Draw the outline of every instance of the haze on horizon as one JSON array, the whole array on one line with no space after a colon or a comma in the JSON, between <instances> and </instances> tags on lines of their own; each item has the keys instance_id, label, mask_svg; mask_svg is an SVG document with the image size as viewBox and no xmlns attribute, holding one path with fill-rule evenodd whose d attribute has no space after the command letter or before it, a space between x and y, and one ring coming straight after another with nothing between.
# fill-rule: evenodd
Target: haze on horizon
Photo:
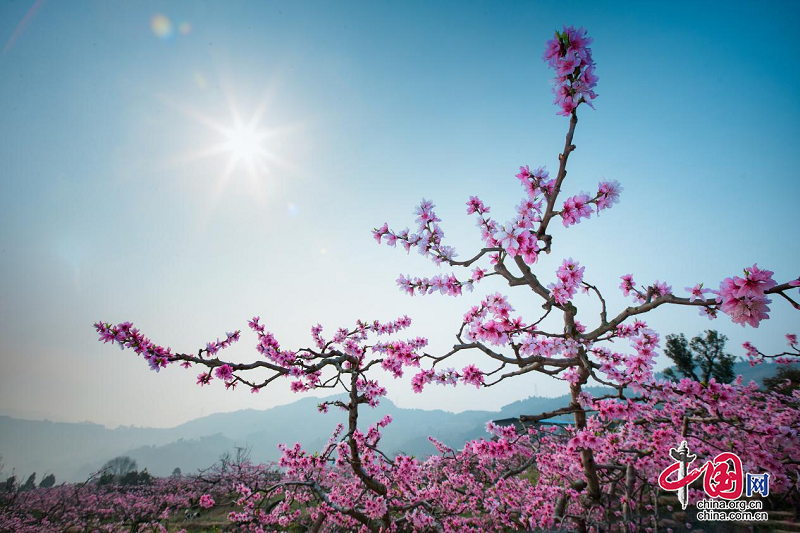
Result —
<instances>
[{"instance_id":1,"label":"haze on horizon","mask_svg":"<svg viewBox=\"0 0 800 533\"><path fill-rule=\"evenodd\" d=\"M620 276L631 272L638 281L667 280L678 294L699 281L711 286L755 262L784 279L797 276L800 178L800 104L794 96L800 51L794 42L800 7L794 2L693 4L573 3L408 2L398 3L188 2L84 2L81 10L65 3L22 1L0 3L0 340L0 413L117 425L168 427L207 414L246 408L263 409L298 399L283 382L258 394L194 385L196 371L171 367L156 375L136 355L97 343L93 322L130 320L157 343L190 352L237 328L244 337L228 354L243 361L258 357L245 321L258 314L284 347L309 345L311 326L320 322L329 333L360 318L389 320L407 313L415 322L410 334L430 337L432 354L447 350L466 310L488 291L510 292L498 283L485 283L464 298L406 297L394 285L398 274L431 275L438 269L418 255L376 246L369 230L385 222L397 228L413 225L413 209L422 197L434 200L449 242L465 257L482 245L473 220L464 214L467 197L480 195L500 221L509 219L523 192L514 176L520 165L555 167L568 123L551 103L550 73L541 59L544 42L564 23L588 28L600 78L595 112L582 106L566 191L590 190L600 179L616 179L625 187L619 206L556 235L555 251L535 266L548 283L562 258L573 257L586 267L586 280L601 287L612 310L628 305L617 288ZM495 389L431 387L414 395L407 379L383 378L391 400L401 407L450 410L493 409L532 395L560 396L567 387L540 376L527 376ZM661 335L714 328L730 337L728 349L738 356L746 339L768 352L781 350L786 332L800 333L786 302L773 298L773 318L756 330L700 317L694 309L661 309L647 319ZM539 304L511 291L511 302L524 317ZM458 366L481 360L478 355L459 359ZM584 296L576 304L593 309Z\"/></svg>"}]
</instances>

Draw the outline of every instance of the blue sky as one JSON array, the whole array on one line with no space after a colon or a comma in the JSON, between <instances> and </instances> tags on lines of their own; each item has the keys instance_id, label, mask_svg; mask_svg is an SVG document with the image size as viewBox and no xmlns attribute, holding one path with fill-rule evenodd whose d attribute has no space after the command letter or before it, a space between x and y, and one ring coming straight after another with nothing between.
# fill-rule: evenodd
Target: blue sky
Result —
<instances>
[{"instance_id":1,"label":"blue sky","mask_svg":"<svg viewBox=\"0 0 800 533\"><path fill-rule=\"evenodd\" d=\"M582 108L565 191L590 190L602 178L619 180L625 189L619 206L555 236L554 252L536 267L548 281L561 259L572 256L586 266L586 279L603 289L613 309L627 305L617 288L619 275L631 272L638 281L667 280L677 290L701 281L711 286L757 261L782 281L797 276L800 104L793 94L798 84L796 33L800 12L797 3L695 3L483 2L135 2L17 2L0 2L0 187L0 361L0 406L5 413L109 424L172 425L203 414L246 407L263 408L295 400L283 385L256 395L194 386L194 374L174 367L155 376L140 359L96 342L92 322L132 320L157 342L188 352L259 314L285 346L307 345L309 326L320 322L330 330L356 320L411 315L414 333L430 337L433 351L446 350L465 310L486 292L504 288L490 283L466 298L407 298L394 287L398 273L433 274L438 269L420 257L374 245L369 230L385 221L398 229L413 223L412 210L423 196L434 200L448 239L464 257L481 245L474 221L464 214L466 198L477 193L504 221L523 194L513 174L521 163L555 169L567 122L551 103L550 73L540 59L545 41L564 23L588 28L600 77L596 112ZM406 380L388 382L390 399L404 406L456 410L495 407L532 394L560 394L564 384L527 376L501 389L434 388L414 396ZM723 319L710 323L691 309L659 310L648 319L662 334L717 328L731 338L729 349L740 356L742 340L777 351L799 322L784 301L773 302L773 319L747 331ZM236 112L247 121L262 106L261 127L269 131L267 171L254 178L240 163L223 180L230 153L199 154L225 140L211 125L230 127ZM526 314L537 308L527 293L509 292L514 307ZM248 334L230 354L239 359L256 357ZM156 14L170 20L171 33L154 26ZM469 356L453 363L459 367L480 358Z\"/></svg>"}]
</instances>

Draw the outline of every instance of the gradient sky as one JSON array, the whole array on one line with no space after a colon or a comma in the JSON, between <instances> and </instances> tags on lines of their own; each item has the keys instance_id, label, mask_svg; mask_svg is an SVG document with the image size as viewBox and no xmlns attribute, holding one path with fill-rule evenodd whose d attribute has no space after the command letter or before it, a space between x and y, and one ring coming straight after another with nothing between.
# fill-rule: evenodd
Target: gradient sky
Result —
<instances>
[{"instance_id":1,"label":"gradient sky","mask_svg":"<svg viewBox=\"0 0 800 533\"><path fill-rule=\"evenodd\" d=\"M437 268L419 256L375 245L369 229L386 221L398 229L413 224L413 208L423 196L434 200L448 239L465 257L481 245L476 227L464 213L467 196L478 193L504 222L523 193L514 175L520 163L555 169L567 122L551 103L550 73L540 59L545 41L564 23L585 26L592 37L599 81L595 112L582 107L565 192L589 191L601 178L618 179L625 188L620 205L569 230L556 229L554 253L535 267L549 283L560 260L570 255L586 266L586 280L603 288L612 310L627 305L618 288L620 275L630 272L641 282L666 279L678 291L701 280L712 286L755 262L774 271L781 282L798 275L800 116L797 32L800 3L753 3L553 2L40 2L0 1L0 233L0 410L17 416L167 427L211 412L268 407L296 400L283 384L256 394L194 385L196 371L174 367L155 375L139 357L96 342L92 322L131 320L156 342L190 352L259 314L285 347L309 345L309 327L319 322L330 331L361 318L386 320L407 313L416 321L411 333L430 337L433 352L448 349L465 310L487 292L504 288L491 282L465 298L407 297L394 287L398 273L434 275ZM521 397L562 394L564 384L528 374L499 389L429 387L422 395L412 394L407 380L385 380L390 399L404 407L492 410ZM776 351L800 323L785 301L775 300L771 320L747 331L723 318L711 324L694 309L658 309L648 320L661 334L716 328L730 337L729 350L742 356L742 340ZM247 121L263 103L262 126L272 132L267 148L274 156L267 173L254 180L241 164L223 180L230 154L199 155L224 139L209 123L230 127L234 111ZM255 357L255 338L247 332L229 355L242 360ZM538 309L529 292L511 291L511 303L524 314ZM453 362L457 368L481 358L468 356ZM594 309L581 295L577 305Z\"/></svg>"}]
</instances>

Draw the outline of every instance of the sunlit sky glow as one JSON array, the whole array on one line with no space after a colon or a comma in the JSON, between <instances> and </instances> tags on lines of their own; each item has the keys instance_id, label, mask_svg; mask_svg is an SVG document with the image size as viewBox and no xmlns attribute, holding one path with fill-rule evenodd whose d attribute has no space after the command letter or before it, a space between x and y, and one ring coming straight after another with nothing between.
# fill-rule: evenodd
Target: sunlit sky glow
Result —
<instances>
[{"instance_id":1,"label":"sunlit sky glow","mask_svg":"<svg viewBox=\"0 0 800 533\"><path fill-rule=\"evenodd\" d=\"M20 0L0 3L0 280L0 415L168 427L211 412L275 406L297 399L284 384L255 394L194 385L195 370L169 369L157 375L135 356L97 343L91 324L97 320L134 322L156 342L190 352L259 314L285 347L308 345L310 326L319 322L330 332L359 318L387 320L406 313L415 321L411 334L429 336L433 352L447 349L466 309L500 284L488 283L466 298L407 298L394 286L398 273L432 275L438 268L416 255L375 245L369 230L385 221L398 229L413 224L413 208L423 196L434 200L448 240L464 257L481 244L463 203L478 194L501 220L509 219L523 192L513 175L520 164L555 166L567 124L552 104L548 70L540 59L545 40L564 23L586 26L593 38L599 77L597 111L582 110L565 191L589 190L601 179L617 179L625 188L620 205L569 230L556 230L554 252L535 267L548 282L561 259L572 256L586 266L586 280L601 287L612 310L627 305L617 288L619 275L631 272L641 281L666 280L678 291L701 280L712 285L756 261L784 280L798 275L800 102L793 96L798 81L797 2L700 4L696 3L495 2L84 2L79 9L72 3ZM501 389L436 388L415 396L407 380L384 379L391 400L405 407L490 410L526 396L562 394L565 385L529 375ZM799 323L784 301L775 300L772 320L747 331L723 319L710 323L691 309L658 310L648 320L659 332L695 334L712 326L730 337L729 349L738 356L744 339L774 351ZM241 361L256 357L255 338L247 333L229 355ZM535 313L538 303L515 290L510 301L522 315ZM593 304L581 295L576 302L593 317ZM454 367L481 360L477 355L460 358Z\"/></svg>"},{"instance_id":2,"label":"sunlit sky glow","mask_svg":"<svg viewBox=\"0 0 800 533\"><path fill-rule=\"evenodd\" d=\"M263 201L265 187L274 167L286 170L287 163L271 146L273 140L280 139L286 141L291 138L291 127L275 127L271 130L266 128L264 115L267 110L269 94L265 95L252 114L245 116L238 107L234 96L226 88L225 95L230 117L224 122L184 103L176 103L165 97L164 101L170 104L187 118L217 134L216 142L202 149L175 158L175 166L197 162L218 159L222 156L226 161L215 186L215 199L217 199L232 178L246 176L249 182L253 199Z\"/></svg>"}]
</instances>

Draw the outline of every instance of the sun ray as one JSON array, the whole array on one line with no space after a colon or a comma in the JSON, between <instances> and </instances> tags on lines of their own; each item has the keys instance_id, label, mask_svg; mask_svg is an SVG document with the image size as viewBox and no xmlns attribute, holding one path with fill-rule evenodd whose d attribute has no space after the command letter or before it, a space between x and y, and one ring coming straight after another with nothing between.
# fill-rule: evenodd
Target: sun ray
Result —
<instances>
[{"instance_id":1,"label":"sun ray","mask_svg":"<svg viewBox=\"0 0 800 533\"><path fill-rule=\"evenodd\" d=\"M164 95L158 95L158 99L177 110L186 116L207 127L223 135L225 129L224 126L209 116L194 108L184 103L175 101L172 99Z\"/></svg>"},{"instance_id":2,"label":"sun ray","mask_svg":"<svg viewBox=\"0 0 800 533\"><path fill-rule=\"evenodd\" d=\"M275 100L275 81L269 84L261 94L256 106L244 113L228 82L222 78L219 83L223 97L221 103L227 112L228 120L213 117L183 101L159 95L160 100L180 113L213 133L217 140L200 149L177 155L164 164L168 168L214 158L225 158L221 172L217 176L209 193L212 207L220 201L226 188L243 179L250 189L250 197L257 203L266 202L269 191L276 192L280 190L277 180L287 173L295 174L300 171L286 157L286 139L305 126L298 123L277 126L268 124L269 111Z\"/></svg>"}]
</instances>

